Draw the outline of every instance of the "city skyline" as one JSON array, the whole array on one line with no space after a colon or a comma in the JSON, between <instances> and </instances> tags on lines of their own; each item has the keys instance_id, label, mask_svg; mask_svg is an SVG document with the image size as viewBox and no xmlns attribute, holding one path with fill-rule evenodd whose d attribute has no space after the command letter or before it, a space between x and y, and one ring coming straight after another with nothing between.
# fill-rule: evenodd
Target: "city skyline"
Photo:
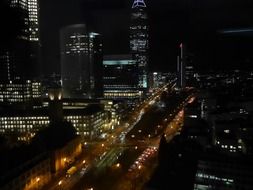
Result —
<instances>
[{"instance_id":1,"label":"city skyline","mask_svg":"<svg viewBox=\"0 0 253 190\"><path fill-rule=\"evenodd\" d=\"M0 190L145 190L149 189L162 190L172 189L193 190L220 189L233 190L238 189L253 190L253 162L253 53L252 0L239 1L210 0L74 0L2 0L0 4L0 22L2 26L0 40Z\"/></svg>"},{"instance_id":2,"label":"city skyline","mask_svg":"<svg viewBox=\"0 0 253 190\"><path fill-rule=\"evenodd\" d=\"M209 1L203 2L197 1L193 2L187 1L168 1L160 0L158 1L146 1L148 9L150 29L150 45L151 61L150 70L157 70L176 71L176 65L177 47L182 42L186 43L190 52L195 56L195 65L200 68L206 68L206 66L222 69L223 65L226 70L230 66L235 67L242 67L248 68L253 59L249 52L252 50L252 36L237 34L238 35L219 34L220 30L243 28L252 27L251 20L253 17L249 7L253 4L249 1L238 2L233 0L228 4L223 1ZM42 28L43 55L45 55L44 64L44 73L59 72L59 56L56 51L59 47L58 42L59 29L69 24L84 23L88 26L89 30L101 33L103 36L105 54L122 54L129 52L128 45L129 28L126 23L129 23L129 16L133 1L115 1L111 0L106 2L96 0L92 1L75 1L73 4L68 1L62 1L60 7L57 1L52 2L46 1L41 2ZM68 16L64 13L69 12ZM55 12L56 7L58 11Z\"/></svg>"}]
</instances>

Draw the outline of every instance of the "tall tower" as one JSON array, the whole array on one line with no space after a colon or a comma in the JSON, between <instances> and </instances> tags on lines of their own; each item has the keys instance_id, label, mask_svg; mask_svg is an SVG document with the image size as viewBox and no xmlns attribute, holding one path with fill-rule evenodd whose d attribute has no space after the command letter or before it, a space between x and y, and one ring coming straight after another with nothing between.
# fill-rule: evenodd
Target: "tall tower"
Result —
<instances>
[{"instance_id":1,"label":"tall tower","mask_svg":"<svg viewBox=\"0 0 253 190\"><path fill-rule=\"evenodd\" d=\"M77 24L75 25L71 25L64 28L60 31L60 40L61 62L61 72L63 91L64 97L70 97L68 98L77 97L89 96L90 78L89 73L90 75L89 60L89 38L85 24Z\"/></svg>"},{"instance_id":2,"label":"tall tower","mask_svg":"<svg viewBox=\"0 0 253 190\"><path fill-rule=\"evenodd\" d=\"M29 22L28 29L28 37L30 48L30 55L29 55L32 67L33 67L34 75L31 77L36 77L40 75L41 65L41 46L40 39L39 20L39 0L27 0L28 10L28 24Z\"/></svg>"},{"instance_id":3,"label":"tall tower","mask_svg":"<svg viewBox=\"0 0 253 190\"><path fill-rule=\"evenodd\" d=\"M8 81L12 80L21 79L25 80L28 79L32 79L36 76L38 69L39 56L40 52L39 37L39 23L38 12L39 8L38 4L38 0L8 0L8 6L12 9L17 13L14 17L18 17L20 25L19 31L15 37L13 36L11 40L12 44L8 44L8 48L2 49L0 51L0 61L2 66L0 69L1 74L4 73L0 79L2 81Z\"/></svg>"},{"instance_id":4,"label":"tall tower","mask_svg":"<svg viewBox=\"0 0 253 190\"><path fill-rule=\"evenodd\" d=\"M145 0L135 0L132 6L131 20L130 27L130 52L132 53L133 57L133 58L136 62L138 66L139 79L138 86L140 90L144 93L147 91L148 87L148 56L149 42L148 37L149 39L148 30L148 17L146 11L146 5L144 1Z\"/></svg>"},{"instance_id":5,"label":"tall tower","mask_svg":"<svg viewBox=\"0 0 253 190\"><path fill-rule=\"evenodd\" d=\"M39 7L38 0L29 0L27 1L28 5L28 13L29 29L28 28L29 36L29 41L38 42L39 42Z\"/></svg>"},{"instance_id":6,"label":"tall tower","mask_svg":"<svg viewBox=\"0 0 253 190\"><path fill-rule=\"evenodd\" d=\"M85 98L102 97L102 72L103 66L102 37L97 33L88 33L85 24L74 24L66 27L61 30L60 34L61 62L61 73L63 89L64 97L75 98Z\"/></svg>"},{"instance_id":7,"label":"tall tower","mask_svg":"<svg viewBox=\"0 0 253 190\"><path fill-rule=\"evenodd\" d=\"M184 44L182 42L180 45L180 56L178 56L177 63L177 87L180 88L184 88L186 83L185 69L186 67L186 48Z\"/></svg>"},{"instance_id":8,"label":"tall tower","mask_svg":"<svg viewBox=\"0 0 253 190\"><path fill-rule=\"evenodd\" d=\"M103 48L102 37L101 35L97 33L92 32L90 33L89 34L89 48L90 66L90 70L91 74L90 76L91 92L92 90L91 96L97 98L101 98L103 95Z\"/></svg>"}]
</instances>

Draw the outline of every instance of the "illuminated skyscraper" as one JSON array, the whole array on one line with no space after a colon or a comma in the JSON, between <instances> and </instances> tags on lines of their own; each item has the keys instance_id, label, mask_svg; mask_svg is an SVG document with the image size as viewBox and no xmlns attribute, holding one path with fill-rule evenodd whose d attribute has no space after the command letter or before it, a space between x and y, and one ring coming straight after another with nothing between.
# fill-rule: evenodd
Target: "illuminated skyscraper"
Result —
<instances>
[{"instance_id":1,"label":"illuminated skyscraper","mask_svg":"<svg viewBox=\"0 0 253 190\"><path fill-rule=\"evenodd\" d=\"M23 13L23 15L22 15L25 33L25 35L23 38L29 41L39 41L39 5L38 0L10 0L10 6L13 7L21 9Z\"/></svg>"},{"instance_id":2,"label":"illuminated skyscraper","mask_svg":"<svg viewBox=\"0 0 253 190\"><path fill-rule=\"evenodd\" d=\"M28 28L29 36L29 41L34 41L38 42L39 40L39 7L38 0L29 0L27 1L28 5L28 13L29 29Z\"/></svg>"},{"instance_id":3,"label":"illuminated skyscraper","mask_svg":"<svg viewBox=\"0 0 253 190\"><path fill-rule=\"evenodd\" d=\"M103 48L102 37L101 35L97 33L92 32L90 33L89 34L89 48L90 66L90 70L91 74L90 78L91 84L91 96L97 98L101 98L103 95Z\"/></svg>"},{"instance_id":4,"label":"illuminated skyscraper","mask_svg":"<svg viewBox=\"0 0 253 190\"><path fill-rule=\"evenodd\" d=\"M102 68L103 70L102 63L102 45L101 36L96 33L88 33L85 24L76 24L65 27L61 30L60 35L61 61L61 72L63 91L64 97L75 98L91 98L95 96L100 98L102 95Z\"/></svg>"},{"instance_id":5,"label":"illuminated skyscraper","mask_svg":"<svg viewBox=\"0 0 253 190\"><path fill-rule=\"evenodd\" d=\"M0 51L0 75L2 75L0 78L1 81L7 81L19 79L31 79L37 77L38 73L40 49L39 34L39 22L38 11L39 9L38 0L7 0L9 6L17 13L16 17L18 17L21 28L16 29L20 31L18 31L16 37L12 36L13 39L10 39L11 44L8 44L8 48L2 48Z\"/></svg>"},{"instance_id":6,"label":"illuminated skyscraper","mask_svg":"<svg viewBox=\"0 0 253 190\"><path fill-rule=\"evenodd\" d=\"M40 73L41 65L40 61L41 51L40 39L39 26L39 0L27 0L28 12L28 37L30 48L30 61L34 71L35 72L35 76L32 77L34 77L38 76Z\"/></svg>"},{"instance_id":7,"label":"illuminated skyscraper","mask_svg":"<svg viewBox=\"0 0 253 190\"><path fill-rule=\"evenodd\" d=\"M89 81L90 83L89 76L89 37L86 29L86 25L82 24L77 24L75 25L71 25L64 28L60 31L60 37L61 59L61 72L63 91L64 97L78 97L83 95L88 97L88 94L83 94L88 91L88 87L90 86Z\"/></svg>"},{"instance_id":8,"label":"illuminated skyscraper","mask_svg":"<svg viewBox=\"0 0 253 190\"><path fill-rule=\"evenodd\" d=\"M138 86L141 90L145 93L148 87L148 56L149 42L148 37L149 39L148 30L148 21L147 23L148 17L146 11L146 5L144 1L142 0L135 0L132 6L131 20L130 29L130 52L132 53L133 57L133 58L136 62L138 66L139 79Z\"/></svg>"}]
</instances>

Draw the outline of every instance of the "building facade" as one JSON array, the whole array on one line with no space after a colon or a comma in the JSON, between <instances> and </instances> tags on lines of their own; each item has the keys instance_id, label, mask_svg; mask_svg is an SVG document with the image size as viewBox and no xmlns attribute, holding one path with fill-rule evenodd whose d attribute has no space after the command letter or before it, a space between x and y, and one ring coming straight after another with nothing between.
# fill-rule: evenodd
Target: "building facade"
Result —
<instances>
[{"instance_id":1,"label":"building facade","mask_svg":"<svg viewBox=\"0 0 253 190\"><path fill-rule=\"evenodd\" d=\"M104 69L103 83L104 93L104 98L113 99L119 99L123 100L130 99L138 99L142 95L142 91L139 90L138 83L138 66L135 60L134 61L131 55L109 55L104 57L103 65Z\"/></svg>"},{"instance_id":2,"label":"building facade","mask_svg":"<svg viewBox=\"0 0 253 190\"><path fill-rule=\"evenodd\" d=\"M88 95L90 83L89 76L89 39L86 27L83 23L79 25L74 25L68 26L62 29L60 33L61 63L61 72L62 82L64 97L76 97L84 95L84 96Z\"/></svg>"},{"instance_id":3,"label":"building facade","mask_svg":"<svg viewBox=\"0 0 253 190\"><path fill-rule=\"evenodd\" d=\"M101 36L96 33L88 33L87 29L85 24L77 24L68 26L62 29L60 33L61 61L61 72L62 82L64 97L73 98L91 98L95 96L101 96L102 92L101 91L102 87L101 85L102 75L101 71L102 65L102 45Z\"/></svg>"},{"instance_id":4,"label":"building facade","mask_svg":"<svg viewBox=\"0 0 253 190\"><path fill-rule=\"evenodd\" d=\"M32 101L32 100L40 98L42 95L41 83L36 81L27 80L25 81L10 81L7 83L0 83L0 103L18 103Z\"/></svg>"},{"instance_id":5,"label":"building facade","mask_svg":"<svg viewBox=\"0 0 253 190\"><path fill-rule=\"evenodd\" d=\"M148 65L149 57L148 59L149 40L148 29L149 31L148 24L148 18L146 10L146 5L144 1L142 0L135 0L132 6L130 29L130 52L132 53L133 57L133 58L136 62L138 66L138 86L144 93L147 91L148 87Z\"/></svg>"},{"instance_id":6,"label":"building facade","mask_svg":"<svg viewBox=\"0 0 253 190\"><path fill-rule=\"evenodd\" d=\"M51 168L51 160L48 156L47 153L42 153L42 154L35 157L25 162L16 169L11 170L3 176L2 175L2 180L8 182L0 188L3 190L9 190L20 189L27 190L38 189L42 189L44 185L48 184L51 179L52 179Z\"/></svg>"},{"instance_id":7,"label":"building facade","mask_svg":"<svg viewBox=\"0 0 253 190\"><path fill-rule=\"evenodd\" d=\"M2 82L19 79L26 80L30 80L38 77L39 71L40 48L39 25L39 4L37 0L9 0L8 3L13 12L15 17L15 21L18 22L16 30L16 36L10 36L11 39L8 40L8 44L5 45L5 47L1 47L0 52L0 71L1 75L0 79Z\"/></svg>"},{"instance_id":8,"label":"building facade","mask_svg":"<svg viewBox=\"0 0 253 190\"><path fill-rule=\"evenodd\" d=\"M0 182L0 186L1 190L32 190L45 189L45 185L46 185L50 182L54 175L59 173L70 167L70 164L74 162L78 156L82 153L82 149L81 140L80 136L77 136L66 142L63 146L54 148L49 151L43 151L39 153L31 155L26 156L26 157L23 161L19 161L17 167L8 166L4 168L1 174ZM7 165L11 163L15 164L15 159L10 159L8 160L0 160L5 163L0 163ZM23 155L21 150L15 154L19 159L24 157L24 153ZM33 144L32 146L37 146Z\"/></svg>"},{"instance_id":9,"label":"building facade","mask_svg":"<svg viewBox=\"0 0 253 190\"><path fill-rule=\"evenodd\" d=\"M89 47L90 65L90 69L91 75L90 79L91 83L91 97L98 98L104 97L103 96L103 48L102 37L101 35L97 33L92 32L90 33L89 34Z\"/></svg>"},{"instance_id":10,"label":"building facade","mask_svg":"<svg viewBox=\"0 0 253 190\"><path fill-rule=\"evenodd\" d=\"M38 110L21 110L1 111L0 116L0 134L5 134L3 135L15 137L20 141L29 141L38 131L46 126L50 123L50 115L47 109L42 109ZM107 130L106 125L108 120L107 115L104 111L96 106L88 107L84 109L67 109L63 110L63 119L71 122L77 131L77 134L81 136L83 140L91 140L98 137Z\"/></svg>"}]
</instances>

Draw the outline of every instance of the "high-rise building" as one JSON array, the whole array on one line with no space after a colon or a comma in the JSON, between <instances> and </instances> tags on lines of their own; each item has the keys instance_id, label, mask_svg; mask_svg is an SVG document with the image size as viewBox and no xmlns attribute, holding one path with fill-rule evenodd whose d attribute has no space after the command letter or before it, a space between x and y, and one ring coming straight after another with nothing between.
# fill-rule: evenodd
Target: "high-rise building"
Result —
<instances>
[{"instance_id":1,"label":"high-rise building","mask_svg":"<svg viewBox=\"0 0 253 190\"><path fill-rule=\"evenodd\" d=\"M88 33L85 24L74 24L66 27L62 29L60 33L61 61L61 72L63 91L64 97L73 98L91 98L95 96L102 96L101 88L102 89L101 83L102 79L102 45L101 36L96 33Z\"/></svg>"},{"instance_id":2,"label":"high-rise building","mask_svg":"<svg viewBox=\"0 0 253 190\"><path fill-rule=\"evenodd\" d=\"M139 78L138 86L144 93L147 91L148 85L148 56L149 42L148 37L149 39L148 30L148 21L147 23L148 18L146 10L146 5L144 1L145 0L135 0L132 6L131 20L130 27L130 52L132 53L133 57L133 58L136 62L138 66Z\"/></svg>"},{"instance_id":3,"label":"high-rise building","mask_svg":"<svg viewBox=\"0 0 253 190\"><path fill-rule=\"evenodd\" d=\"M39 7L38 0L29 0L27 1L28 5L28 13L29 29L28 31L29 35L29 41L33 41L38 42L39 40Z\"/></svg>"},{"instance_id":4,"label":"high-rise building","mask_svg":"<svg viewBox=\"0 0 253 190\"><path fill-rule=\"evenodd\" d=\"M7 40L11 43L5 47L1 47L0 54L0 72L2 76L0 78L1 82L19 79L25 80L30 79L37 77L39 64L40 47L39 38L38 4L38 0L8 0L8 6L12 9L15 14L11 16L18 17L19 20L17 25L19 26L16 36L10 36L14 39Z\"/></svg>"},{"instance_id":5,"label":"high-rise building","mask_svg":"<svg viewBox=\"0 0 253 190\"><path fill-rule=\"evenodd\" d=\"M100 34L92 32L93 33L89 33L89 49L90 61L91 77L90 82L91 80L92 97L99 98L101 98L103 95L103 48L102 37Z\"/></svg>"},{"instance_id":6,"label":"high-rise building","mask_svg":"<svg viewBox=\"0 0 253 190\"><path fill-rule=\"evenodd\" d=\"M28 37L30 49L29 53L30 55L30 59L33 71L34 71L34 75L31 77L35 78L38 77L41 73L40 74L41 66L41 49L40 38L39 19L39 4L38 0L27 0L28 8L28 24L29 22L28 29Z\"/></svg>"},{"instance_id":7,"label":"high-rise building","mask_svg":"<svg viewBox=\"0 0 253 190\"><path fill-rule=\"evenodd\" d=\"M83 95L88 96L90 84L89 75L89 37L87 32L86 25L82 24L77 24L75 25L71 25L64 28L60 31L60 37L61 59L61 72L63 91L64 97L75 97Z\"/></svg>"},{"instance_id":8,"label":"high-rise building","mask_svg":"<svg viewBox=\"0 0 253 190\"><path fill-rule=\"evenodd\" d=\"M180 56L178 56L177 63L177 87L180 88L184 88L185 86L185 82L186 78L185 73L186 61L185 46L182 42L180 45Z\"/></svg>"},{"instance_id":9,"label":"high-rise building","mask_svg":"<svg viewBox=\"0 0 253 190\"><path fill-rule=\"evenodd\" d=\"M39 5L38 0L10 0L10 6L22 10L22 17L24 26L23 30L24 34L25 35L21 37L29 41L34 41L38 42L40 40L39 35Z\"/></svg>"},{"instance_id":10,"label":"high-rise building","mask_svg":"<svg viewBox=\"0 0 253 190\"><path fill-rule=\"evenodd\" d=\"M127 100L139 99L142 94L138 87L138 65L137 65L135 60L133 60L131 55L109 55L104 57L103 65L104 69L103 83L104 87L104 98L114 99Z\"/></svg>"}]
</instances>

